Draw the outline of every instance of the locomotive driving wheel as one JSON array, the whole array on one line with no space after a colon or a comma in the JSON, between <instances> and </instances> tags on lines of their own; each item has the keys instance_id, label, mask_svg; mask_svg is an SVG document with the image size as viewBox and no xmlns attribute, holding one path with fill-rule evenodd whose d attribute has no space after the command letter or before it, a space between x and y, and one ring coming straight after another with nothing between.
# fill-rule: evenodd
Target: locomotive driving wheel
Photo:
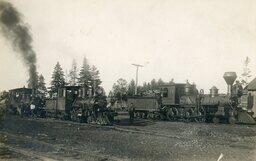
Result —
<instances>
[{"instance_id":1,"label":"locomotive driving wheel","mask_svg":"<svg viewBox=\"0 0 256 161\"><path fill-rule=\"evenodd\" d=\"M106 113L103 113L99 114L99 115L97 119L97 123L101 125L109 125L110 123L108 116L107 117Z\"/></svg>"},{"instance_id":2,"label":"locomotive driving wheel","mask_svg":"<svg viewBox=\"0 0 256 161\"><path fill-rule=\"evenodd\" d=\"M93 117L89 115L90 116L87 116L86 122L89 124L93 122Z\"/></svg>"},{"instance_id":3,"label":"locomotive driving wheel","mask_svg":"<svg viewBox=\"0 0 256 161\"><path fill-rule=\"evenodd\" d=\"M154 117L153 111L152 113L151 111L148 115L149 120L150 119L153 119Z\"/></svg>"},{"instance_id":4,"label":"locomotive driving wheel","mask_svg":"<svg viewBox=\"0 0 256 161\"><path fill-rule=\"evenodd\" d=\"M172 110L172 108L171 108L169 109L168 109L166 113L166 117L168 121L172 121L173 120L173 116L174 114Z\"/></svg>"},{"instance_id":5,"label":"locomotive driving wheel","mask_svg":"<svg viewBox=\"0 0 256 161\"><path fill-rule=\"evenodd\" d=\"M71 111L70 118L71 116L71 121L77 122L76 115L75 111L73 111L75 110Z\"/></svg>"},{"instance_id":6,"label":"locomotive driving wheel","mask_svg":"<svg viewBox=\"0 0 256 161\"><path fill-rule=\"evenodd\" d=\"M205 122L205 117L197 117L193 119L195 120L194 121L198 123L202 123Z\"/></svg>"},{"instance_id":7,"label":"locomotive driving wheel","mask_svg":"<svg viewBox=\"0 0 256 161\"><path fill-rule=\"evenodd\" d=\"M233 117L229 117L228 119L229 123L233 125L234 124L236 123L236 119Z\"/></svg>"}]
</instances>

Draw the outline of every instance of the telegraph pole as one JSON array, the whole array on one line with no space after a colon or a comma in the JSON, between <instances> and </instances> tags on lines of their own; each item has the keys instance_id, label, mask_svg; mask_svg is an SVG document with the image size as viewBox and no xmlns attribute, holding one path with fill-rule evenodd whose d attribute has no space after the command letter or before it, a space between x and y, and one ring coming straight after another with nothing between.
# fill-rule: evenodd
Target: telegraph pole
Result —
<instances>
[{"instance_id":1,"label":"telegraph pole","mask_svg":"<svg viewBox=\"0 0 256 161\"><path fill-rule=\"evenodd\" d=\"M138 71L139 67L144 67L142 65L138 64L131 64L136 67L136 77L135 90L135 95L137 95L137 91L138 79Z\"/></svg>"}]
</instances>

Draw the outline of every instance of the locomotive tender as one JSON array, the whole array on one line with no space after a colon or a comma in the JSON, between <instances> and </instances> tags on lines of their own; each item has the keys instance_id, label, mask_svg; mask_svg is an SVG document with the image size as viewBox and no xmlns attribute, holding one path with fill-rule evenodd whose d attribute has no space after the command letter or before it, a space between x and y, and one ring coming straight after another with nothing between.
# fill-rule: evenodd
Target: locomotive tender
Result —
<instances>
[{"instance_id":1,"label":"locomotive tender","mask_svg":"<svg viewBox=\"0 0 256 161\"><path fill-rule=\"evenodd\" d=\"M28 116L32 114L31 111L31 106L32 104L34 108L34 105L38 107L33 111L35 111L41 115L42 111L43 108L45 104L43 96L43 94L38 91L28 88L22 87L24 88L19 88L13 89L9 91L8 96L6 103L8 108L7 109L8 113L17 114L23 116Z\"/></svg>"},{"instance_id":2,"label":"locomotive tender","mask_svg":"<svg viewBox=\"0 0 256 161\"><path fill-rule=\"evenodd\" d=\"M230 124L239 123L256 124L252 114L242 108L240 103L241 97L247 97L247 95L243 95L243 90L241 86L237 84L233 85L233 84L237 77L235 72L226 72L223 76L228 86L228 90L227 94L218 94L218 90L215 86L210 89L210 94L204 94L204 90L197 91L195 84L185 83L176 83L172 82L160 86L160 93L153 97L140 96L130 97L127 100L128 107L132 113L131 117L135 116L136 117L157 119L175 121L184 121L188 122L192 121L199 122L230 123Z\"/></svg>"}]
</instances>

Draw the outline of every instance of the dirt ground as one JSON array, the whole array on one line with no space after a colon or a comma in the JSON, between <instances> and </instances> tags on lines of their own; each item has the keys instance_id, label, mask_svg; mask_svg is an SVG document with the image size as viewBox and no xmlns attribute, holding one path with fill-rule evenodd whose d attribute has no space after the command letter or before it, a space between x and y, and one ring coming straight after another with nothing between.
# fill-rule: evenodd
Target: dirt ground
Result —
<instances>
[{"instance_id":1,"label":"dirt ground","mask_svg":"<svg viewBox=\"0 0 256 161\"><path fill-rule=\"evenodd\" d=\"M56 120L48 119L42 119L22 118L14 116L8 116L2 125L0 132L0 160L14 161L19 160L44 160L48 161L57 160L96 160L100 161L113 160L158 160L181 161L217 161L221 154L224 156L218 161L252 161L256 160L256 126L240 125L220 125L196 123L168 122L157 122L142 120L136 120L134 125L130 125L125 119L119 123L112 126L105 126L82 124Z\"/></svg>"}]
</instances>

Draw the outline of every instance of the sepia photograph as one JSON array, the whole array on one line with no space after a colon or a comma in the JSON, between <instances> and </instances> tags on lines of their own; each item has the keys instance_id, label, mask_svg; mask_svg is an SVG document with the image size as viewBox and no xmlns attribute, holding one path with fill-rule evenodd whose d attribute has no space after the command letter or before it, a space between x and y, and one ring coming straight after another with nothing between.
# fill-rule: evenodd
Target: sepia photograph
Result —
<instances>
[{"instance_id":1,"label":"sepia photograph","mask_svg":"<svg viewBox=\"0 0 256 161\"><path fill-rule=\"evenodd\" d=\"M0 161L256 161L256 0L86 0L0 0Z\"/></svg>"}]
</instances>

